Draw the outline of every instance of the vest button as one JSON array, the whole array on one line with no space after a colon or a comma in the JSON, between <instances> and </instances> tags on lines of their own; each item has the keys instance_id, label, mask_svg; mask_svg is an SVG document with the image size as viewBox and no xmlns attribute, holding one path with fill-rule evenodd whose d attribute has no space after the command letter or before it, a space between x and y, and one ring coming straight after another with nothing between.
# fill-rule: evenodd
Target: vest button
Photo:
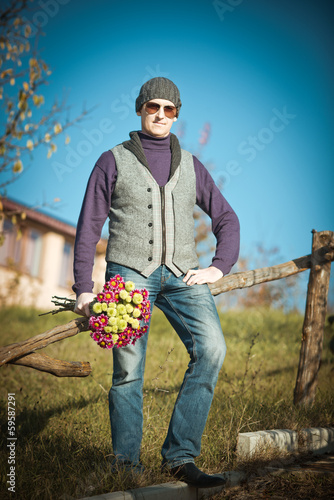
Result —
<instances>
[{"instance_id":1,"label":"vest button","mask_svg":"<svg viewBox=\"0 0 334 500\"><path fill-rule=\"evenodd\" d=\"M147 192L151 192L151 188L147 188Z\"/></svg>"},{"instance_id":2,"label":"vest button","mask_svg":"<svg viewBox=\"0 0 334 500\"><path fill-rule=\"evenodd\" d=\"M148 204L148 209L151 209L152 207L151 203L149 206Z\"/></svg>"},{"instance_id":3,"label":"vest button","mask_svg":"<svg viewBox=\"0 0 334 500\"><path fill-rule=\"evenodd\" d=\"M150 257L149 256L148 261L152 261L152 257Z\"/></svg>"},{"instance_id":4,"label":"vest button","mask_svg":"<svg viewBox=\"0 0 334 500\"><path fill-rule=\"evenodd\" d=\"M148 227L152 227L153 225L154 224L150 222L148 225Z\"/></svg>"},{"instance_id":5,"label":"vest button","mask_svg":"<svg viewBox=\"0 0 334 500\"><path fill-rule=\"evenodd\" d=\"M150 239L149 244L153 244L153 240L151 240Z\"/></svg>"}]
</instances>

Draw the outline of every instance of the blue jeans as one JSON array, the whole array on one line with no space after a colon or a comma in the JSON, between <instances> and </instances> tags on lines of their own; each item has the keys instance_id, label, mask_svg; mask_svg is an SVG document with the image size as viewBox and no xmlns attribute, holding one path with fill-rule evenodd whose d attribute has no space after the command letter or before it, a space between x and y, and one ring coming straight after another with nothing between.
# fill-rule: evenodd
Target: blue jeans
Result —
<instances>
[{"instance_id":1,"label":"blue jeans","mask_svg":"<svg viewBox=\"0 0 334 500\"><path fill-rule=\"evenodd\" d=\"M146 288L149 292L149 301L163 311L172 326L187 349L190 359L172 414L166 439L162 448L163 463L169 468L192 462L200 453L201 441L219 372L222 366L226 351L226 347L218 315L212 295L207 285L186 285L183 281L184 274L178 278L163 265L146 278L132 269L116 264L107 262L106 280L119 273L124 279L133 281L137 288ZM140 451L143 427L143 383L148 332L135 345L113 350L113 358L114 366L112 384L109 394L109 404L113 449L117 460L133 462L134 466L140 462Z\"/></svg>"}]
</instances>

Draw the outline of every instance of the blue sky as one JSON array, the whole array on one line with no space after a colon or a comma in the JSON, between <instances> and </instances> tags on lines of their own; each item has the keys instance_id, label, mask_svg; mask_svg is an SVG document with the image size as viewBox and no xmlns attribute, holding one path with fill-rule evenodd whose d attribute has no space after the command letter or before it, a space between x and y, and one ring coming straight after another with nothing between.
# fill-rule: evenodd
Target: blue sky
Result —
<instances>
[{"instance_id":1,"label":"blue sky","mask_svg":"<svg viewBox=\"0 0 334 500\"><path fill-rule=\"evenodd\" d=\"M8 188L8 195L25 204L38 205L60 197L61 202L44 210L54 216L76 224L89 174L101 153L128 138L129 131L140 129L140 122L134 111L134 101L143 82L154 76L167 76L179 86L183 105L174 133L182 126L186 132L182 140L185 148L196 154L201 130L206 122L211 124L210 140L200 153L201 159L211 170L216 182L223 182L223 193L237 213L241 224L241 250L243 256L254 256L258 241L268 248L276 246L280 249L277 263L309 253L311 246L311 230L334 230L333 161L333 5L332 1L288 0L255 0L139 2L60 0L33 2L39 15L29 17L32 25L39 19L46 35L40 39L41 54L53 70L49 84L44 90L47 107L66 93L72 117L80 112L84 102L87 108L98 105L85 121L69 131L71 142L67 147L59 137L57 153L47 161L45 148L36 152L25 175Z\"/></svg>"}]
</instances>

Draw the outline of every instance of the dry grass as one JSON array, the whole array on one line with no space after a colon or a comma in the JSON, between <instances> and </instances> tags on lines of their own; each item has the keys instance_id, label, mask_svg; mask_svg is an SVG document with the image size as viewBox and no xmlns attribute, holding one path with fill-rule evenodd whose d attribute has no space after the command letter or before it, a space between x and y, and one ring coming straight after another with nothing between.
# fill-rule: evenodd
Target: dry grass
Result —
<instances>
[{"instance_id":1,"label":"dry grass","mask_svg":"<svg viewBox=\"0 0 334 500\"><path fill-rule=\"evenodd\" d=\"M85 333L51 346L45 350L49 355L68 360L89 360L93 369L92 376L85 379L62 379L24 367L11 365L1 368L1 483L0 498L7 498L6 481L8 453L6 447L7 425L7 393L15 393L17 441L16 458L16 498L24 500L77 498L161 483L169 479L160 472L160 452L176 396L188 361L186 353L178 338L160 313L156 311L153 317L148 350L144 395L145 430L141 457L148 471L140 477L110 473L110 462L112 458L107 396L111 380L112 364L110 353L98 348ZM228 354L216 388L215 397L202 441L202 452L196 464L211 473L250 466L237 459L235 448L238 433L263 429L286 428L297 430L304 427L333 425L333 391L330 381L333 369L333 357L328 346L334 327L326 327L323 362L320 372L317 399L312 408L294 408L292 400L299 356L302 317L297 314L287 314L263 309L230 312L221 317L228 348ZM36 311L20 309L4 309L0 311L1 336L3 345L27 338L68 320L71 315L38 318ZM283 482L284 478L272 478Z\"/></svg>"}]
</instances>

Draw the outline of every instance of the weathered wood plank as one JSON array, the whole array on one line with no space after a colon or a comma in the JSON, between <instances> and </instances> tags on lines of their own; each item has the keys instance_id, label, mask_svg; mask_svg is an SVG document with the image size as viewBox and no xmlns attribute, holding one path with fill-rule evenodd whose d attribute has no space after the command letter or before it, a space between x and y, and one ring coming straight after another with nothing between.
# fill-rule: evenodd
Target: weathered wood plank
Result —
<instances>
[{"instance_id":1,"label":"weathered wood plank","mask_svg":"<svg viewBox=\"0 0 334 500\"><path fill-rule=\"evenodd\" d=\"M297 274L311 268L312 260L318 263L324 262L329 262L334 260L334 253L332 244L330 243L319 248L312 254L301 257L278 265L242 272L232 274L224 277L209 286L211 292L213 296L236 289L247 288L259 284L284 278Z\"/></svg>"},{"instance_id":2,"label":"weathered wood plank","mask_svg":"<svg viewBox=\"0 0 334 500\"><path fill-rule=\"evenodd\" d=\"M309 279L305 313L302 334L302 340L297 378L294 393L294 405L311 405L314 401L316 393L318 374L320 368L323 343L323 336L327 307L327 298L329 285L331 265L329 251L325 255L325 259L320 259L316 251L325 244L329 247L333 248L334 244L334 232L328 231L317 232L313 230L312 255L312 266Z\"/></svg>"},{"instance_id":3,"label":"weathered wood plank","mask_svg":"<svg viewBox=\"0 0 334 500\"><path fill-rule=\"evenodd\" d=\"M50 344L78 334L78 333L89 330L88 319L83 317L81 318L77 318L64 325L60 325L52 329L37 335L22 342L5 346L0 349L0 366L18 358L20 358L26 354L30 354L36 350L41 349Z\"/></svg>"},{"instance_id":4,"label":"weathered wood plank","mask_svg":"<svg viewBox=\"0 0 334 500\"><path fill-rule=\"evenodd\" d=\"M20 358L18 358L9 362L11 364L20 365L32 368L52 374L58 377L84 377L89 376L92 370L89 362L71 362L55 359L41 353L33 353L31 354L27 354Z\"/></svg>"}]
</instances>

